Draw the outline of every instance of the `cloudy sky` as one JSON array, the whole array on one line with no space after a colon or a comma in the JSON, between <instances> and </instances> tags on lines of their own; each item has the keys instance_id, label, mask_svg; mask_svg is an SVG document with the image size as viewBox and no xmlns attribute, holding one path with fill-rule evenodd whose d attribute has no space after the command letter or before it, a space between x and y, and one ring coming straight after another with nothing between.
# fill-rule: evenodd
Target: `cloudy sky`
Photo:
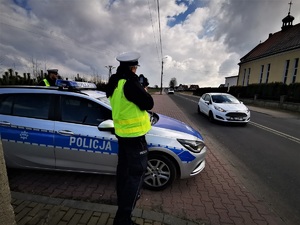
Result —
<instances>
[{"instance_id":1,"label":"cloudy sky","mask_svg":"<svg viewBox=\"0 0 300 225\"><path fill-rule=\"evenodd\" d=\"M96 78L105 82L108 78L108 67L116 68L118 64L115 58L120 53L127 51L136 51L141 52L140 67L136 73L145 75L149 80L151 86L160 85L162 66L163 60L163 85L168 86L171 79L176 78L178 84L197 84L201 87L216 87L225 82L225 77L238 75L238 64L241 58L258 44L265 41L270 33L281 31L282 20L288 13L290 0L139 0L0 0L0 76L10 67L21 73L33 73L33 67L44 70L50 68L58 68L61 75L65 78L73 79L77 73L86 78ZM300 23L300 1L294 1L291 8L291 15L295 17L294 24Z\"/></svg>"}]
</instances>

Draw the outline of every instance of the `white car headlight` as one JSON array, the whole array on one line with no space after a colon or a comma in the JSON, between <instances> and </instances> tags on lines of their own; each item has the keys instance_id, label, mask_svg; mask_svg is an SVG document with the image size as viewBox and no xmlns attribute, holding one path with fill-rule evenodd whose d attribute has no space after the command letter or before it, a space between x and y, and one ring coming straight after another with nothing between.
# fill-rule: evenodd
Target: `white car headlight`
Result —
<instances>
[{"instance_id":1,"label":"white car headlight","mask_svg":"<svg viewBox=\"0 0 300 225\"><path fill-rule=\"evenodd\" d=\"M217 106L214 106L215 109L221 112L225 112L227 111L222 108Z\"/></svg>"},{"instance_id":2,"label":"white car headlight","mask_svg":"<svg viewBox=\"0 0 300 225\"><path fill-rule=\"evenodd\" d=\"M200 153L201 151L205 146L205 145L202 141L196 140L177 139L177 141L187 149L195 153Z\"/></svg>"}]
</instances>

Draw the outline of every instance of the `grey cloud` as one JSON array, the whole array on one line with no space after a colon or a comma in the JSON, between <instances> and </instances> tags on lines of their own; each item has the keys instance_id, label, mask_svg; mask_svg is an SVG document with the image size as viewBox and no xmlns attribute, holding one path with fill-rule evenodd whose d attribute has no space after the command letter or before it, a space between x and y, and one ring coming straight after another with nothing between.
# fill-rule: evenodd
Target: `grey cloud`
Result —
<instances>
[{"instance_id":1,"label":"grey cloud","mask_svg":"<svg viewBox=\"0 0 300 225\"><path fill-rule=\"evenodd\" d=\"M282 23L281 21L288 13L288 1L268 0L230 0L223 3L221 10L221 17L218 24L219 24L216 28L216 34L215 39L218 40L225 35L225 44L227 44L230 51L237 52L241 54L245 54L257 45L261 41L265 41L268 37L269 33L280 31ZM292 9L292 14L298 10L298 16L299 14L300 4L299 4Z\"/></svg>"},{"instance_id":2,"label":"grey cloud","mask_svg":"<svg viewBox=\"0 0 300 225\"><path fill-rule=\"evenodd\" d=\"M11 1L0 1L0 51L3 56L0 72L13 65L20 73L30 68L32 58L38 60L42 68L57 66L62 74L74 74L94 75L107 77L108 71L106 65L117 67L119 63L114 59L118 53L130 50L136 50L141 52L140 67L137 74L143 73L147 76L151 85L160 85L161 63L156 6L153 1L142 1L138 0L106 1L93 0L85 1L52 1L29 0L25 10ZM183 21L172 28L167 26L168 19L185 12L188 8L183 5L178 5L173 1L160 1L161 16L163 55L169 55L178 66L171 67L166 64L164 70L164 85L168 85L171 78L176 76L178 83L198 83L207 87L211 82L223 84L225 76L236 75L239 59L259 43L267 38L269 33L279 31L281 26L281 19L287 15L289 1L275 0L213 0L199 1L200 7L209 7L194 11L188 15L189 20ZM300 23L300 4L295 2L292 8L292 14L295 18L294 23ZM223 1L223 4L220 11L220 5Z\"/></svg>"}]
</instances>

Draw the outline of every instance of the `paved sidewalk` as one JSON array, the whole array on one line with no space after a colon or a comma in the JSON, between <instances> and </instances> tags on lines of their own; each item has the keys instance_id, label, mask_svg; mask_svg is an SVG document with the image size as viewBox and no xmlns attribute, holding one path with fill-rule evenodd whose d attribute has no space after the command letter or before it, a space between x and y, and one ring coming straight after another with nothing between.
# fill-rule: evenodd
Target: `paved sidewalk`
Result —
<instances>
[{"instance_id":1,"label":"paved sidewalk","mask_svg":"<svg viewBox=\"0 0 300 225\"><path fill-rule=\"evenodd\" d=\"M214 148L214 144L208 139L206 143L209 149L206 160L206 168L198 175L192 178L183 180L176 180L171 187L159 192L143 190L141 198L138 202L134 215L135 222L142 225L161 225L165 224L176 225L186 224L217 225L226 225L233 224L240 225L265 224L276 225L287 224L279 218L263 200L259 199L244 186L235 170ZM114 176L46 172L28 171L14 171L9 174L9 181L12 192L12 204L14 208L18 225L25 224L92 224L111 225L116 209L116 195L114 187ZM167 94L159 95L153 95L155 103L154 112L161 113L183 121L193 126L191 122L171 99Z\"/></svg>"},{"instance_id":2,"label":"paved sidewalk","mask_svg":"<svg viewBox=\"0 0 300 225\"><path fill-rule=\"evenodd\" d=\"M265 114L278 118L300 118L300 114L297 112L290 112L282 110L274 110L266 108L257 107L252 105L247 105L248 108L252 111L253 111Z\"/></svg>"},{"instance_id":3,"label":"paved sidewalk","mask_svg":"<svg viewBox=\"0 0 300 225\"><path fill-rule=\"evenodd\" d=\"M74 225L91 225L95 224L102 225L112 225L117 206L71 200L58 198L54 198L17 192L12 192L12 205L13 205L16 217L17 225L25 224L36 225L40 224L47 225L67 225L65 224ZM161 225L166 224L175 225L194 225L199 224L193 222L174 217L166 214L140 209L135 209L133 216L133 220L140 225Z\"/></svg>"}]
</instances>

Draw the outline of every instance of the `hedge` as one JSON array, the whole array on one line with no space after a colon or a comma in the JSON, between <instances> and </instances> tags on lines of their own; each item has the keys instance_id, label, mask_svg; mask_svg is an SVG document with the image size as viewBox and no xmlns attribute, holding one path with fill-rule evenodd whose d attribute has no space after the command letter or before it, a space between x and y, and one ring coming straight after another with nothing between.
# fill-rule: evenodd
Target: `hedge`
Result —
<instances>
[{"instance_id":1,"label":"hedge","mask_svg":"<svg viewBox=\"0 0 300 225\"><path fill-rule=\"evenodd\" d=\"M300 83L296 83L288 85L278 82L273 83L263 84L253 84L246 86L234 86L230 87L229 93L239 98L253 98L265 100L269 100L280 101L281 96L285 96L285 101L291 102L300 103ZM194 95L201 96L205 93L212 92L228 93L228 87L221 87L219 88L199 88L194 91Z\"/></svg>"},{"instance_id":2,"label":"hedge","mask_svg":"<svg viewBox=\"0 0 300 225\"><path fill-rule=\"evenodd\" d=\"M262 84L253 84L246 86L234 86L230 87L229 93L237 97L242 98L254 98L258 99L269 100L280 101L281 96L286 96L286 101L299 103L300 101L300 83L296 83L288 85L278 82L274 82L276 83Z\"/></svg>"}]
</instances>

